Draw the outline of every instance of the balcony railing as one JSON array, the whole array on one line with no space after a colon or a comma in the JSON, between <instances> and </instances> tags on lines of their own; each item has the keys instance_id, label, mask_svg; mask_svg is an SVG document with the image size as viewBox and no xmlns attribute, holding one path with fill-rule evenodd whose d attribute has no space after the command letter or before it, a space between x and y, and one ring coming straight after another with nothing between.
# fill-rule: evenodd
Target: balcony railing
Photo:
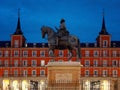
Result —
<instances>
[{"instance_id":1,"label":"balcony railing","mask_svg":"<svg viewBox=\"0 0 120 90\"><path fill-rule=\"evenodd\" d=\"M34 74L36 75L30 74L3 74L2 77L46 77L48 75L46 74L42 74L44 75L38 74Z\"/></svg>"},{"instance_id":2,"label":"balcony railing","mask_svg":"<svg viewBox=\"0 0 120 90\"><path fill-rule=\"evenodd\" d=\"M116 78L120 77L116 74L95 74L97 75L93 74L89 74L85 75L86 74L81 74L81 77L112 77Z\"/></svg>"},{"instance_id":3,"label":"balcony railing","mask_svg":"<svg viewBox=\"0 0 120 90\"><path fill-rule=\"evenodd\" d=\"M25 65L21 64L14 65L16 64L12 64L4 65L6 64L2 64L1 63L0 68L11 67L41 67L45 68L45 65L37 64L35 65L29 64Z\"/></svg>"}]
</instances>

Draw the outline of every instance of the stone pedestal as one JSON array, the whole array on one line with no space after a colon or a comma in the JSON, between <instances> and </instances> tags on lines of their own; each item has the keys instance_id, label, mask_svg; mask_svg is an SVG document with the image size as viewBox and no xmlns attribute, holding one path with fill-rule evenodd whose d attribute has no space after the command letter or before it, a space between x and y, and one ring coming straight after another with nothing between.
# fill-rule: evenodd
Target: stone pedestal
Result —
<instances>
[{"instance_id":1,"label":"stone pedestal","mask_svg":"<svg viewBox=\"0 0 120 90\"><path fill-rule=\"evenodd\" d=\"M81 90L80 87L80 72L82 64L81 66L80 62L49 62L47 66L48 68L48 74L47 78L48 84L48 90L58 90L62 89L67 90Z\"/></svg>"}]
</instances>

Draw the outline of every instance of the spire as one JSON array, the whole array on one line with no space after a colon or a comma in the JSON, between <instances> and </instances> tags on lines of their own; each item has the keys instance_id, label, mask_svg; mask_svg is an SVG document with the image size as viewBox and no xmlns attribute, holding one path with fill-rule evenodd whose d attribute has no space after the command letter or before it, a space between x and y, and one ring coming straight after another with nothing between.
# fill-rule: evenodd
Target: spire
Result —
<instances>
[{"instance_id":1,"label":"spire","mask_svg":"<svg viewBox=\"0 0 120 90\"><path fill-rule=\"evenodd\" d=\"M17 27L15 32L14 35L22 35L23 34L21 30L20 21L20 9L18 9L18 18Z\"/></svg>"},{"instance_id":2,"label":"spire","mask_svg":"<svg viewBox=\"0 0 120 90\"><path fill-rule=\"evenodd\" d=\"M108 35L109 34L106 29L104 16L104 8L103 11L103 18L102 25L101 32L98 33L101 35Z\"/></svg>"}]
</instances>

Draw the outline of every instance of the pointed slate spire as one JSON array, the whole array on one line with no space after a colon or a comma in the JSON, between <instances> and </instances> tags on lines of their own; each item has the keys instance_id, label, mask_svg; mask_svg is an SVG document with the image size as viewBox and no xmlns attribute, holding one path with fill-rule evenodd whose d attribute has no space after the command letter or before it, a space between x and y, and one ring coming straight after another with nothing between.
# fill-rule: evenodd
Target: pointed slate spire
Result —
<instances>
[{"instance_id":1,"label":"pointed slate spire","mask_svg":"<svg viewBox=\"0 0 120 90\"><path fill-rule=\"evenodd\" d=\"M14 35L22 35L24 33L21 31L20 20L20 9L18 9L18 18L17 27L15 32Z\"/></svg>"},{"instance_id":2,"label":"pointed slate spire","mask_svg":"<svg viewBox=\"0 0 120 90\"><path fill-rule=\"evenodd\" d=\"M103 18L102 25L101 32L98 33L101 35L109 35L109 34L106 29L104 16L104 9L103 12Z\"/></svg>"}]
</instances>

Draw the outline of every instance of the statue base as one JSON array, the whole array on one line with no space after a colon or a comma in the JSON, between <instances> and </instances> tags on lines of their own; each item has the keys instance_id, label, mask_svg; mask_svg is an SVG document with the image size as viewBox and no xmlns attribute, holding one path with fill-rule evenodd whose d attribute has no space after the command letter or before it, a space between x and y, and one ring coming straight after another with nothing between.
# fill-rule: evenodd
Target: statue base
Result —
<instances>
[{"instance_id":1,"label":"statue base","mask_svg":"<svg viewBox=\"0 0 120 90\"><path fill-rule=\"evenodd\" d=\"M80 62L49 62L48 65L46 65L48 69L48 73L47 80L48 81L47 84L47 90L62 90L60 89L69 90L81 90L80 81L80 74L81 76L80 71L82 66Z\"/></svg>"}]
</instances>

